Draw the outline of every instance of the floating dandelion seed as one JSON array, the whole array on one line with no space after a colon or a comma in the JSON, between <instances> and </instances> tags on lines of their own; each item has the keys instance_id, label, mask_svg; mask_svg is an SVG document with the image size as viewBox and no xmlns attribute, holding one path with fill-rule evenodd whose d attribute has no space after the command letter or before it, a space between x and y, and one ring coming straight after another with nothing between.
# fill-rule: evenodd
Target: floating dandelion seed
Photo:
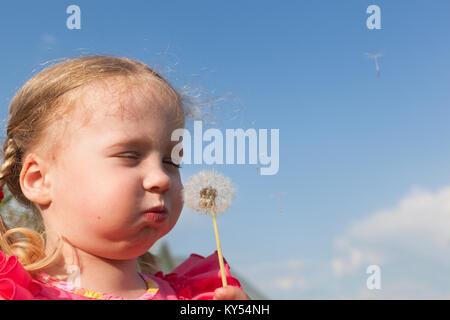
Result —
<instances>
[{"instance_id":1,"label":"floating dandelion seed","mask_svg":"<svg viewBox=\"0 0 450 320\"><path fill-rule=\"evenodd\" d=\"M203 214L211 214L213 221L215 235L218 254L223 286L227 286L225 271L221 249L219 236L216 219L216 214L222 213L231 205L234 194L234 188L229 178L227 178L215 171L201 171L190 179L189 179L185 185L184 194L184 199L187 206L196 211Z\"/></svg>"},{"instance_id":2,"label":"floating dandelion seed","mask_svg":"<svg viewBox=\"0 0 450 320\"><path fill-rule=\"evenodd\" d=\"M380 69L378 63L378 58L384 56L380 53L373 54L369 53L365 53L365 55L369 58L371 58L375 60L377 76L380 77Z\"/></svg>"},{"instance_id":3,"label":"floating dandelion seed","mask_svg":"<svg viewBox=\"0 0 450 320\"><path fill-rule=\"evenodd\" d=\"M278 200L279 203L280 201L281 196L285 194L287 192L277 192L279 193L274 193L270 195L270 197L275 198L279 199ZM282 213L282 209L280 206L279 211L281 213Z\"/></svg>"}]
</instances>

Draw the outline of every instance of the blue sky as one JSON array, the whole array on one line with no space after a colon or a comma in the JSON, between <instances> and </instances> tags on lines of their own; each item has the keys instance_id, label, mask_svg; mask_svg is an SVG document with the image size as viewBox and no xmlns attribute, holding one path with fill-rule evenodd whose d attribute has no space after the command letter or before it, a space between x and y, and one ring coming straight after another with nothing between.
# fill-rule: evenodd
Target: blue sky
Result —
<instances>
[{"instance_id":1,"label":"blue sky","mask_svg":"<svg viewBox=\"0 0 450 320\"><path fill-rule=\"evenodd\" d=\"M217 125L209 125L224 131L228 128L280 129L280 170L273 176L259 176L255 165L186 165L181 169L184 181L200 170L215 168L231 178L238 189L234 204L218 221L224 255L233 268L274 299L359 298L450 298L450 282L445 280L450 261L447 257L450 241L450 132L448 124L450 117L450 45L448 41L450 3L446 1L272 1L171 1L145 1L10 1L0 6L1 71L0 84L1 118L7 118L9 101L24 82L41 68L40 64L53 59L94 54L112 54L141 60L158 69L177 87L187 86L205 97L225 98L215 105ZM207 255L216 250L211 219L185 209L179 222L166 239L174 254L185 256L192 252ZM382 290L368 290L366 268L373 263L381 267ZM73 3L81 8L81 30L68 30L66 8ZM368 30L366 8L374 3L381 8L381 30ZM383 53L379 61L382 76L377 77L374 60L366 57L364 53Z\"/></svg>"}]
</instances>

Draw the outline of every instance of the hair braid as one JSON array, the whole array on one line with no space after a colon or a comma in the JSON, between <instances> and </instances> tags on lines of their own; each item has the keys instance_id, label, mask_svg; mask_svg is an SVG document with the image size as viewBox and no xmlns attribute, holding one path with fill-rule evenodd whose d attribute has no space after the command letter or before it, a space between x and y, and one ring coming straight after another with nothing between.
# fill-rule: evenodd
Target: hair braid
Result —
<instances>
[{"instance_id":1,"label":"hair braid","mask_svg":"<svg viewBox=\"0 0 450 320\"><path fill-rule=\"evenodd\" d=\"M9 228L0 213L0 248L7 256L16 255L27 271L36 271L51 260L46 258L44 253L45 243L44 237L38 232L32 229L23 227ZM20 163L20 150L12 138L8 138L4 143L3 148L3 161L0 170L0 190L4 187L12 176L18 174Z\"/></svg>"},{"instance_id":2,"label":"hair braid","mask_svg":"<svg viewBox=\"0 0 450 320\"><path fill-rule=\"evenodd\" d=\"M15 145L13 139L8 139L4 141L3 150L3 160L2 164L0 168L0 187L2 190L6 183L6 178L10 175L12 171L12 167L14 166L15 162L15 158L16 150ZM0 213L0 249L4 251L3 235L8 231L8 227ZM5 240L7 245L13 242Z\"/></svg>"}]
</instances>

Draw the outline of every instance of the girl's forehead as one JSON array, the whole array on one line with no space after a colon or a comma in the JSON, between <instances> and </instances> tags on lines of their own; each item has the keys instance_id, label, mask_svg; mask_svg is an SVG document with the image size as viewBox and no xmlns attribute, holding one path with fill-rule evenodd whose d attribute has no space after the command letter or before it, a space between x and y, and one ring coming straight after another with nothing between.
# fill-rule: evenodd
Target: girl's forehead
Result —
<instances>
[{"instance_id":1,"label":"girl's forehead","mask_svg":"<svg viewBox=\"0 0 450 320\"><path fill-rule=\"evenodd\" d=\"M87 125L88 123L102 121L109 119L113 121L142 121L149 116L151 117L164 118L168 121L180 123L184 123L184 115L181 103L170 94L169 90L154 80L153 82L149 81L132 81L117 79L105 79L102 81L97 81L82 88L72 96L74 110L77 114L76 118L81 121L82 125Z\"/></svg>"}]
</instances>

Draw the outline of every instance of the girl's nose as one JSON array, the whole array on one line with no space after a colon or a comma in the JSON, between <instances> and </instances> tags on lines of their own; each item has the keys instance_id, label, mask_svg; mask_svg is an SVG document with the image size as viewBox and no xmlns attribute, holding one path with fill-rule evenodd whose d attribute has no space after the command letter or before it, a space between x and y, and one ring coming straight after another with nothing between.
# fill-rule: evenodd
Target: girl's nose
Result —
<instances>
[{"instance_id":1,"label":"girl's nose","mask_svg":"<svg viewBox=\"0 0 450 320\"><path fill-rule=\"evenodd\" d=\"M170 189L170 178L163 166L162 162L160 165L154 165L147 169L148 171L145 178L144 183L144 188L152 192L158 192L162 193Z\"/></svg>"}]
</instances>

